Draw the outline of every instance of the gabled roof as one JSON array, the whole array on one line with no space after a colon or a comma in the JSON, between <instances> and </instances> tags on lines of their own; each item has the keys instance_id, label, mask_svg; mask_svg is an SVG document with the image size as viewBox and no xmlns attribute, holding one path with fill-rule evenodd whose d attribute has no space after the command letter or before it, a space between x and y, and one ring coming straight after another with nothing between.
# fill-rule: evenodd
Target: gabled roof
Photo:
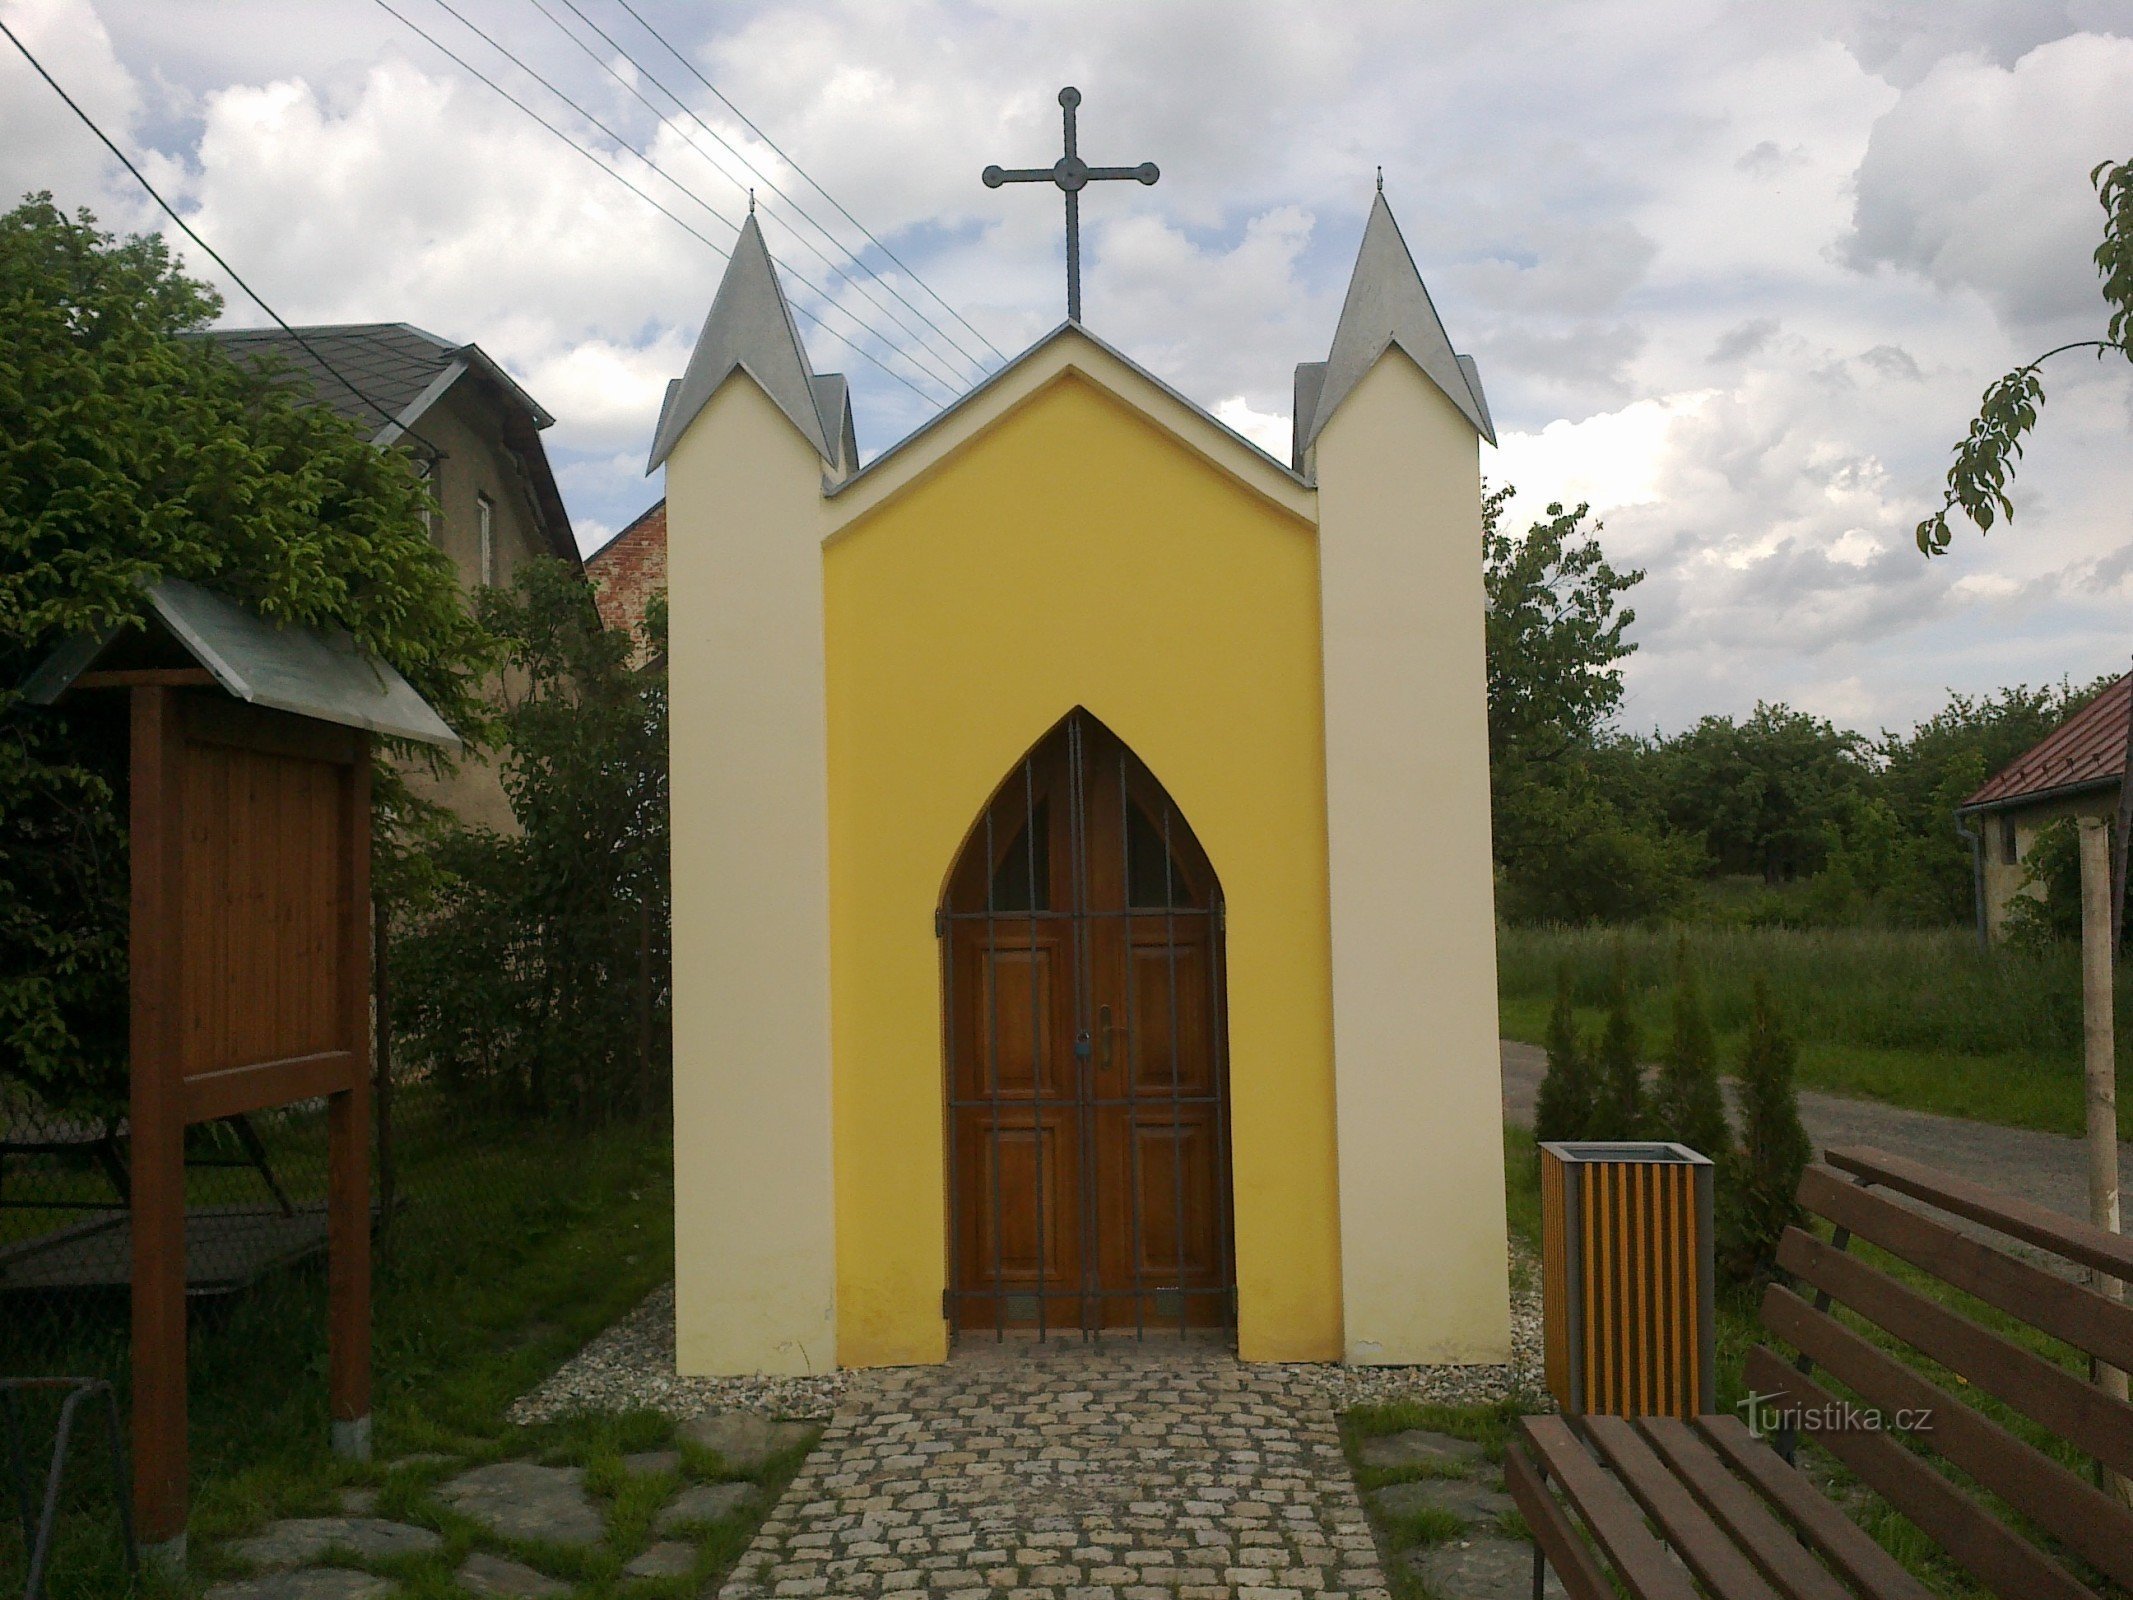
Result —
<instances>
[{"instance_id":1,"label":"gabled roof","mask_svg":"<svg viewBox=\"0 0 2133 1600\"><path fill-rule=\"evenodd\" d=\"M261 706L408 740L456 748L461 740L392 666L361 651L345 631L277 624L221 594L183 580L164 578L146 588L150 613L164 634L236 698ZM123 628L99 635L83 635L57 648L23 684L23 696L33 704L50 704L133 631Z\"/></svg>"},{"instance_id":2,"label":"gabled roof","mask_svg":"<svg viewBox=\"0 0 2133 1600\"><path fill-rule=\"evenodd\" d=\"M970 429L989 426L994 414L1017 404L1034 388L1054 380L1061 368L1072 367L1150 416L1236 478L1295 515L1315 521L1309 498L1313 486L1301 475L1076 321L1060 324L850 476L825 488L830 498L872 501L915 473L922 473L942 451L955 449Z\"/></svg>"},{"instance_id":3,"label":"gabled roof","mask_svg":"<svg viewBox=\"0 0 2133 1600\"><path fill-rule=\"evenodd\" d=\"M1390 346L1397 344L1456 406L1482 437L1495 444L1493 428L1474 361L1456 354L1381 190L1374 200L1328 358L1311 376L1298 368L1295 455L1299 463L1337 409ZM1302 405L1307 397L1312 404L1307 417Z\"/></svg>"},{"instance_id":4,"label":"gabled roof","mask_svg":"<svg viewBox=\"0 0 2133 1600\"><path fill-rule=\"evenodd\" d=\"M2050 798L2065 793L2115 785L2122 780L2127 761L2129 695L2133 695L2133 674L2118 679L2036 744L1990 778L1960 806L1961 810L1992 809Z\"/></svg>"},{"instance_id":5,"label":"gabled roof","mask_svg":"<svg viewBox=\"0 0 2133 1600\"><path fill-rule=\"evenodd\" d=\"M568 515L538 434L556 420L475 344L457 344L406 323L369 323L280 329L210 329L201 335L238 360L253 364L268 362L305 386L317 401L371 430L373 445L382 449L419 430L419 421L456 383L469 375L500 398L503 441L523 465L544 532L554 553L574 563L580 560Z\"/></svg>"},{"instance_id":6,"label":"gabled roof","mask_svg":"<svg viewBox=\"0 0 2133 1600\"><path fill-rule=\"evenodd\" d=\"M710 399L736 369L746 371L832 468L840 466L839 443L842 420L826 421L825 400L848 411L840 377L834 394L818 385L760 229L752 212L744 223L683 377L669 386L646 471L657 470Z\"/></svg>"}]
</instances>

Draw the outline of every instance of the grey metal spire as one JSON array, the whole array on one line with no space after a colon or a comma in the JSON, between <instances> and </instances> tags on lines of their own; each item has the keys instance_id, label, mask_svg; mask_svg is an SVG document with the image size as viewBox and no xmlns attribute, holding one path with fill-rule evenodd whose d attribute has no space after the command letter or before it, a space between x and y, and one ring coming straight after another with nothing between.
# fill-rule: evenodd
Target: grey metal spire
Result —
<instances>
[{"instance_id":1,"label":"grey metal spire","mask_svg":"<svg viewBox=\"0 0 2133 1600\"><path fill-rule=\"evenodd\" d=\"M669 387L646 472L658 469L707 402L736 367L745 370L833 468L842 464L834 424L825 424L822 396L754 214L744 222L709 313L682 378Z\"/></svg>"},{"instance_id":2,"label":"grey metal spire","mask_svg":"<svg viewBox=\"0 0 2133 1600\"><path fill-rule=\"evenodd\" d=\"M1375 196L1328 359L1310 376L1299 367L1295 426L1298 458L1309 448L1343 401L1391 345L1397 344L1450 399L1482 437L1495 444L1492 423L1473 360L1455 353L1381 190ZM1311 407L1308 418L1301 406L1307 399Z\"/></svg>"}]
</instances>

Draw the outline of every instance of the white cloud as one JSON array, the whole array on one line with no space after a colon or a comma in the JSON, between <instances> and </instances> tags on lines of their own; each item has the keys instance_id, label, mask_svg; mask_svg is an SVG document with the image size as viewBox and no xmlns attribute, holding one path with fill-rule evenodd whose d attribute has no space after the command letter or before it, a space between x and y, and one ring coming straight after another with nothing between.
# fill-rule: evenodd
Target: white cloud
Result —
<instances>
[{"instance_id":1,"label":"white cloud","mask_svg":"<svg viewBox=\"0 0 2133 1600\"><path fill-rule=\"evenodd\" d=\"M2133 0L2016 0L1990 7L1837 0L1811 7L1739 7L1720 0L1615 0L1506 10L1440 0L1185 0L1156 7L1119 0L798 0L775 7L654 7L647 15L1003 351L1017 350L1061 318L1061 201L1050 188L983 189L983 164L1044 165L1058 149L1058 84L1082 87L1081 147L1094 161L1159 161L1160 185L1102 184L1083 197L1089 324L1284 460L1293 364L1325 354L1378 167L1455 343L1480 359L1504 444L1484 470L1521 488L1520 516L1553 499L1593 502L1617 558L1642 566L1632 717L1668 725L1774 698L1869 724L1927 710L1940 688L2090 673L2125 653L2133 379L2080 364L2055 373L2043 427L2021 473L2017 524L1928 565L1909 544L1981 389L2061 322L2094 317L2092 164L2133 148ZM0 0L10 22L277 307L296 320L405 320L484 345L560 418L548 441L584 541L633 517L659 490L640 471L662 384L682 365L721 270L715 255L371 7L318 13L268 0L219 0L213 10L161 0ZM972 370L945 342L981 343L881 254L867 256L896 289L845 282L797 240L812 233L775 190L790 190L843 238L855 236L765 143L617 13L616 36L768 176L754 179L680 116L666 129L529 9L506 0L465 0L470 13L732 220L752 183L795 298L928 392L924 400L810 325L814 361L853 377L863 448L873 451L924 419L947 393L853 323L918 328L938 369ZM145 203L27 69L0 51L0 178L140 227ZM720 243L731 231L507 66L500 78Z\"/></svg>"},{"instance_id":2,"label":"white cloud","mask_svg":"<svg viewBox=\"0 0 2133 1600\"><path fill-rule=\"evenodd\" d=\"M1862 267L1886 265L1920 274L1944 290L1967 290L1982 295L2004 321L2025 332L2101 317L2091 253L2101 230L2101 214L2086 177L2096 162L2133 153L2133 40L2083 34L2041 44L2007 67L1967 54L1938 62L1876 126L1859 167L1855 224L1844 246L1847 259Z\"/></svg>"}]
</instances>

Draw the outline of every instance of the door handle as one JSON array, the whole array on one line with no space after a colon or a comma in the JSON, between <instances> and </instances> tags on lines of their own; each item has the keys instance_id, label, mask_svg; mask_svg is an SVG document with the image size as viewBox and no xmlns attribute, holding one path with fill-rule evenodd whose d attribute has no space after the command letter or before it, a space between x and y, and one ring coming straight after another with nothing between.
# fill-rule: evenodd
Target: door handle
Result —
<instances>
[{"instance_id":1,"label":"door handle","mask_svg":"<svg viewBox=\"0 0 2133 1600\"><path fill-rule=\"evenodd\" d=\"M1107 1005L1099 1006L1098 1024L1099 1045L1098 1060L1099 1069L1108 1071L1112 1062L1112 1050L1111 1037L1114 1030L1111 1019L1111 1008Z\"/></svg>"}]
</instances>

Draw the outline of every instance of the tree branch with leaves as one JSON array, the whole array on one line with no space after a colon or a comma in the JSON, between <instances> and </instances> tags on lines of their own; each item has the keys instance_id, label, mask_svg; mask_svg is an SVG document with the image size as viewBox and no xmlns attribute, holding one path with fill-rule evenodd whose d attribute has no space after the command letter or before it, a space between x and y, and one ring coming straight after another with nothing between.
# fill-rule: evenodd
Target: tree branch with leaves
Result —
<instances>
[{"instance_id":1,"label":"tree branch with leaves","mask_svg":"<svg viewBox=\"0 0 2133 1600\"><path fill-rule=\"evenodd\" d=\"M2106 217L2104 236L2093 255L2109 313L2104 337L2062 344L2000 378L1987 389L1965 439L1956 447L1942 507L1917 524L1916 537L1920 551L1928 557L1945 553L1951 542L1950 514L1960 513L1985 533L1998 521L2011 521L2015 510L2008 491L2026 437L2034 430L2045 399L2041 368L2057 355L2089 349L2102 361L2114 354L2133 361L2133 161L2101 163L2089 174Z\"/></svg>"}]
</instances>

